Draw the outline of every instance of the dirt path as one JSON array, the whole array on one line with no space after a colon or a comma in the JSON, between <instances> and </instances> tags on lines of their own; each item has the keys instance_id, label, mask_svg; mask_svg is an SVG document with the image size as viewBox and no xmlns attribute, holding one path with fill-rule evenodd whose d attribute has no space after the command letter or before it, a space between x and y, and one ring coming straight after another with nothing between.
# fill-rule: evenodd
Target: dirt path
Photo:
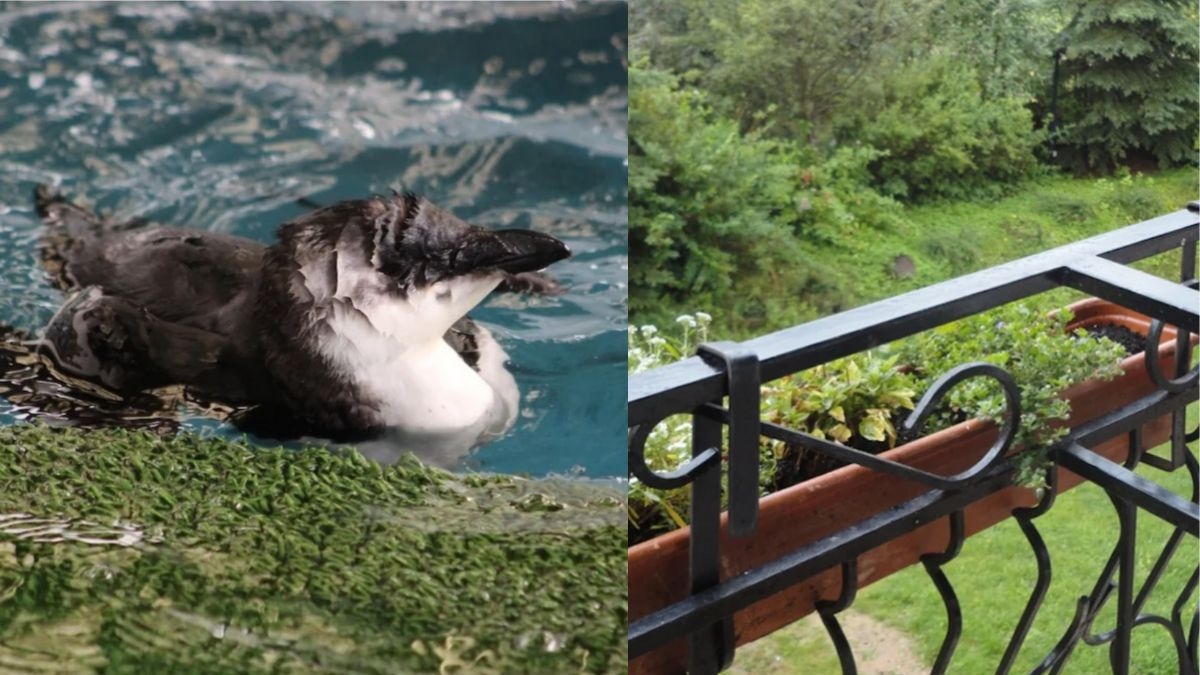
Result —
<instances>
[{"instance_id":1,"label":"dirt path","mask_svg":"<svg viewBox=\"0 0 1200 675\"><path fill-rule=\"evenodd\" d=\"M738 649L733 667L729 672L739 675L808 675L840 672L835 653L826 631L816 615L812 615L790 626L756 642ZM881 622L868 615L849 610L839 616L843 629L851 643L860 675L923 675L929 672L929 665L924 663L918 655L915 645L908 635Z\"/></svg>"}]
</instances>

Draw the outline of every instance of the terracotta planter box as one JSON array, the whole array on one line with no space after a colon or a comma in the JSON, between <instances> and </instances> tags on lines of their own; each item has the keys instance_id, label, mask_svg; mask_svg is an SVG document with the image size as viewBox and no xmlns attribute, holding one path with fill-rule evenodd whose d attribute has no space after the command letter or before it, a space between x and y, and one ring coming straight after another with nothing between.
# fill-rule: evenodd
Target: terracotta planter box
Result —
<instances>
[{"instance_id":1,"label":"terracotta planter box","mask_svg":"<svg viewBox=\"0 0 1200 675\"><path fill-rule=\"evenodd\" d=\"M753 536L737 539L727 536L722 515L721 553L721 579L729 579L919 495L928 488L857 466L847 466L762 498L757 529ZM628 550L629 615L631 622L687 596L689 530L684 528L634 546ZM997 429L988 422L971 420L885 452L887 458L945 476L971 467L993 442ZM736 643L746 644L813 612L816 601L835 599L841 588L841 570L835 566L788 590L765 599L734 615ZM1146 370L1144 353L1122 360L1124 375L1106 382L1087 381L1063 392L1071 402L1073 426L1152 393L1156 389ZM859 557L858 578L860 589L918 561L921 555L944 550L948 539L948 521L944 517L866 553ZM968 537L1009 517L1014 508L1035 504L1033 491L1012 486L973 504L965 510L965 527ZM1151 323L1146 317L1101 300L1089 299L1070 306L1076 317L1070 327L1117 323L1145 336ZM629 672L650 675L685 672L687 640L679 640L630 662ZM1147 449L1170 440L1170 416L1145 424L1142 430ZM1163 333L1158 354L1164 373L1173 374L1176 332L1169 327ZM1127 439L1123 434L1094 449L1115 462L1127 456ZM1060 492L1076 486L1082 479L1063 469L1058 480Z\"/></svg>"}]
</instances>

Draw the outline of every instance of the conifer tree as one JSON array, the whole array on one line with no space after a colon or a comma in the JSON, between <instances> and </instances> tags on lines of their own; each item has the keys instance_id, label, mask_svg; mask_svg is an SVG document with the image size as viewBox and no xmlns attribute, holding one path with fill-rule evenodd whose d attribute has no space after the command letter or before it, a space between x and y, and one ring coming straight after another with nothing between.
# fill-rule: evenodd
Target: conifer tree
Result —
<instances>
[{"instance_id":1,"label":"conifer tree","mask_svg":"<svg viewBox=\"0 0 1200 675\"><path fill-rule=\"evenodd\" d=\"M1067 163L1077 170L1110 171L1116 165L1138 160L1155 160L1159 167L1195 163L1200 99L1198 88L1198 41L1195 4L1182 0L1082 0L1074 21L1066 30L1067 50L1062 63L1065 87L1062 119L1062 143Z\"/></svg>"}]
</instances>

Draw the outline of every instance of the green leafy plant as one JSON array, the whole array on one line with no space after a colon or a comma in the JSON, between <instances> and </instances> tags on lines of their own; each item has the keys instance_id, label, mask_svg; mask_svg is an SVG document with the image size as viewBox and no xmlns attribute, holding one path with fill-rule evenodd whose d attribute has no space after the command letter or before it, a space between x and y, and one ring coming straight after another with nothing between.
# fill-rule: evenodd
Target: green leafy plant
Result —
<instances>
[{"instance_id":1,"label":"green leafy plant","mask_svg":"<svg viewBox=\"0 0 1200 675\"><path fill-rule=\"evenodd\" d=\"M896 346L901 362L911 364L922 391L937 377L956 366L976 360L995 364L1010 373L1020 389L1022 410L1021 421L1014 443L1024 448L1017 460L1019 484L1032 486L1040 485L1048 447L1065 433L1070 410L1069 403L1058 396L1062 390L1091 378L1106 380L1119 376L1123 348L1107 339L1090 337L1082 328L1071 334L1065 329L1073 317L1067 309L1048 314L1028 305L1012 304L925 332ZM991 380L976 378L961 383L947 394L939 411L929 420L926 429L931 432L970 418L980 417L1000 421L1004 415L1004 400L998 384Z\"/></svg>"},{"instance_id":2,"label":"green leafy plant","mask_svg":"<svg viewBox=\"0 0 1200 675\"><path fill-rule=\"evenodd\" d=\"M928 331L875 351L852 355L764 385L762 418L818 437L874 453L892 448L900 441L896 423L914 407L914 398L948 370L969 362L983 361L1002 367L1013 376L1021 392L1022 415L1014 446L1021 450L1015 459L1018 484L1040 487L1049 447L1065 434L1070 408L1059 392L1090 378L1111 379L1119 374L1123 348L1104 338L1094 338L1082 330L1065 331L1073 316L1065 309L1048 315L1033 303L1009 305ZM707 337L712 317L700 313L678 317L682 337L665 337L652 325L630 331L630 372L640 372L690 355ZM630 478L629 504L631 544L686 524L689 490L656 491ZM1003 420L1005 401L997 382L973 377L949 391L922 431L925 435L971 418ZM775 441L763 441L760 469L764 494L841 466L823 455ZM681 415L666 419L653 430L646 444L646 465L659 472L677 468L691 458L689 417Z\"/></svg>"},{"instance_id":3,"label":"green leafy plant","mask_svg":"<svg viewBox=\"0 0 1200 675\"><path fill-rule=\"evenodd\" d=\"M896 418L914 408L914 379L896 366L896 357L882 358L862 352L776 381L764 387L763 416L767 421L783 425L819 438L875 452L891 448L897 443ZM772 489L780 489L801 480L833 469L840 465L837 461L794 445L771 441L764 444L774 461Z\"/></svg>"}]
</instances>

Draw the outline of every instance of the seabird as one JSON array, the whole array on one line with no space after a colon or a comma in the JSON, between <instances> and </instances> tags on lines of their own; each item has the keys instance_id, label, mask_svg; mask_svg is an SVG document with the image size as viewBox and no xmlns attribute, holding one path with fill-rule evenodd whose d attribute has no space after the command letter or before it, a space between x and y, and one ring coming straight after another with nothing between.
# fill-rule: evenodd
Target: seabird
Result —
<instances>
[{"instance_id":1,"label":"seabird","mask_svg":"<svg viewBox=\"0 0 1200 675\"><path fill-rule=\"evenodd\" d=\"M523 229L493 230L468 224L414 193L347 201L319 209L282 225L272 245L221 233L105 219L40 184L34 193L37 212L47 226L42 258L60 288L73 293L47 327L39 347L61 372L125 393L180 383L198 397L238 406L254 406L258 419L286 417L299 433L336 438L367 438L390 430L416 443L452 437L454 445L478 445L505 432L515 419L520 398L505 355L488 330L465 315L501 284L524 292L554 291L554 282L535 272L571 255L565 243L548 235Z\"/></svg>"}]
</instances>

